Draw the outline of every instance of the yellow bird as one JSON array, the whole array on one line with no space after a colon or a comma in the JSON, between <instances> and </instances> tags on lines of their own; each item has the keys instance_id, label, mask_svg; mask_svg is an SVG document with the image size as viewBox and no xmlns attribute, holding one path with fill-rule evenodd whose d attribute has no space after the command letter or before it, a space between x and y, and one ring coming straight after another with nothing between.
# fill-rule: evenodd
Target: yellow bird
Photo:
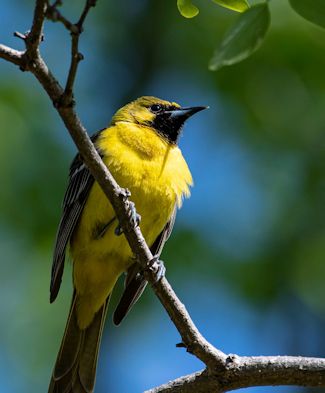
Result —
<instances>
[{"instance_id":1,"label":"yellow bird","mask_svg":"<svg viewBox=\"0 0 325 393\"><path fill-rule=\"evenodd\" d=\"M89 393L94 391L98 353L110 295L117 280L123 272L127 273L124 292L113 317L115 324L119 324L142 293L146 285L141 269L132 257L132 252L124 236L119 236L118 223L113 208L78 154L73 161L70 169L69 180L63 203L63 211L57 234L52 269L50 293L51 303L56 299L60 287L64 266L66 249L69 244L73 265L73 275L74 293L66 327L50 383L49 393ZM177 103L165 101L154 97L141 97L118 110L112 119L110 126L94 135L92 139L104 162L120 186L129 189L137 210L141 217L140 227L145 239L153 254L159 257L163 247L171 232L175 218L176 210L181 206L183 197L188 197L190 193L189 188L192 184L192 177L181 151L177 145L184 122L192 115L207 107L196 107L182 108Z\"/></svg>"}]
</instances>

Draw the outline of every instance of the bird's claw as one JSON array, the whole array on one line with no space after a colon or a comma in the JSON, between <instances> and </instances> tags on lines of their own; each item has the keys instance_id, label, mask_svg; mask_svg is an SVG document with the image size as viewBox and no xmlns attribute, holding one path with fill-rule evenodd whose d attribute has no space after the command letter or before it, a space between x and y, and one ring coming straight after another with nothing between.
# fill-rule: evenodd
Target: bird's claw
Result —
<instances>
[{"instance_id":1,"label":"bird's claw","mask_svg":"<svg viewBox=\"0 0 325 393\"><path fill-rule=\"evenodd\" d=\"M141 219L141 215L137 213L134 202L130 201L129 200L128 213L130 219L131 225L135 228L140 225Z\"/></svg>"},{"instance_id":2,"label":"bird's claw","mask_svg":"<svg viewBox=\"0 0 325 393\"><path fill-rule=\"evenodd\" d=\"M159 259L159 255L155 255L148 263L146 269L150 271L154 275L155 283L156 283L162 279L165 276L166 270L165 266L163 261Z\"/></svg>"},{"instance_id":3,"label":"bird's claw","mask_svg":"<svg viewBox=\"0 0 325 393\"><path fill-rule=\"evenodd\" d=\"M129 189L125 188L122 188L120 191L120 196L122 197L123 201L126 201L128 197L129 198L131 195L131 191L130 193Z\"/></svg>"},{"instance_id":4,"label":"bird's claw","mask_svg":"<svg viewBox=\"0 0 325 393\"><path fill-rule=\"evenodd\" d=\"M130 220L131 226L135 229L140 224L141 220L141 215L138 214L136 210L134 202L130 201L128 201L128 215ZM115 235L120 236L123 232L123 230L119 224L115 229Z\"/></svg>"}]
</instances>

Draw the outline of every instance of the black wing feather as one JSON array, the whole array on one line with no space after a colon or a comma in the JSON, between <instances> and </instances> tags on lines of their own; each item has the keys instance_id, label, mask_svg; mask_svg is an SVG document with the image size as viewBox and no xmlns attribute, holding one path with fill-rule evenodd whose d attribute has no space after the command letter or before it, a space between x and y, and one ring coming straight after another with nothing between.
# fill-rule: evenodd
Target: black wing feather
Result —
<instances>
[{"instance_id":1,"label":"black wing feather","mask_svg":"<svg viewBox=\"0 0 325 393\"><path fill-rule=\"evenodd\" d=\"M69 183L63 200L62 207L63 211L57 232L52 266L50 290L50 302L52 303L56 298L60 288L64 267L66 248L72 234L74 230L86 202L90 190L95 180L82 160L80 154L77 154L71 164L69 174ZM99 131L92 135L91 139L93 144L104 129Z\"/></svg>"},{"instance_id":2,"label":"black wing feather","mask_svg":"<svg viewBox=\"0 0 325 393\"><path fill-rule=\"evenodd\" d=\"M69 183L63 201L63 212L57 232L53 259L50 290L50 301L53 302L56 298L59 291L63 273L66 249L67 245L76 225L87 199L90 189L94 182L94 179L78 154L73 161L70 168L69 179Z\"/></svg>"},{"instance_id":3,"label":"black wing feather","mask_svg":"<svg viewBox=\"0 0 325 393\"><path fill-rule=\"evenodd\" d=\"M141 272L141 268L138 263L134 263L128 270L127 275L125 281L125 288L121 298L118 304L114 313L113 318L114 324L119 325L132 307L136 302L142 294L147 284L147 282L144 278ZM171 218L167 223L162 231L158 236L153 244L150 248L153 255L160 255L163 249L164 245L169 238L173 229L176 217L177 208L175 207Z\"/></svg>"}]
</instances>

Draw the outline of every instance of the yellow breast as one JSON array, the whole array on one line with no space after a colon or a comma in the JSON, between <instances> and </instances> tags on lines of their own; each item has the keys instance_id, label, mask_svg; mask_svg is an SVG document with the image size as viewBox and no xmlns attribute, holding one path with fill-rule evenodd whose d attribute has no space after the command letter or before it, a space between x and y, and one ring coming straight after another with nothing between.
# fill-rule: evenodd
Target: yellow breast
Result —
<instances>
[{"instance_id":1,"label":"yellow breast","mask_svg":"<svg viewBox=\"0 0 325 393\"><path fill-rule=\"evenodd\" d=\"M177 202L180 207L183 196L188 197L190 193L189 188L192 184L192 178L190 172L179 148L175 145L170 145L163 139L151 128L125 122L119 122L115 126L108 129L102 133L98 143L104 156L104 161L120 185L134 191L131 199L139 195L143 196L149 203L152 198L158 197L161 203L165 199L167 204Z\"/></svg>"},{"instance_id":2,"label":"yellow breast","mask_svg":"<svg viewBox=\"0 0 325 393\"><path fill-rule=\"evenodd\" d=\"M151 128L121 122L103 131L96 142L105 163L120 186L129 189L131 193L131 200L135 203L137 211L141 216L140 228L149 246L153 243L171 217L175 204L181 205L183 197L189 196L189 187L192 183L191 174L179 148L169 144L160 137ZM101 238L96 237L96 226L110 222L115 216L115 212L97 183L93 184L78 225L71 239L71 252L74 264L74 281L78 295L85 298L85 311L80 311L81 318L85 325L90 317L89 309L94 310L98 309L112 289L119 275L128 268L132 261L130 248L124 236L117 236L113 233L118 223L116 219Z\"/></svg>"},{"instance_id":3,"label":"yellow breast","mask_svg":"<svg viewBox=\"0 0 325 393\"><path fill-rule=\"evenodd\" d=\"M189 187L192 183L192 177L180 150L177 146L169 144L157 135L155 131L149 128L124 122L119 122L113 127L108 128L102 132L97 142L97 146L103 156L104 161L120 186L127 188L131 191L131 200L135 202L137 211L142 217L140 226L147 243L151 245L169 219L176 204L181 205L183 196L188 197L190 193ZM82 244L86 247L90 242L95 243L92 237L93 229L97 222L107 223L114 215L112 207L96 182L90 193L82 215L78 231L83 239ZM111 244L103 245L101 241L97 241L97 249L104 253L108 248L111 252ZM115 239L110 242L117 243Z\"/></svg>"}]
</instances>

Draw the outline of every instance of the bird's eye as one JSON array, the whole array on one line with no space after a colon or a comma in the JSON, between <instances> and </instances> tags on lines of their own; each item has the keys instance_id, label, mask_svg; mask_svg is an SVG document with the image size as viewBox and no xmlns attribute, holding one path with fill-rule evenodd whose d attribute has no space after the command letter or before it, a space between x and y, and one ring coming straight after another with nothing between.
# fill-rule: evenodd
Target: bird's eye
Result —
<instances>
[{"instance_id":1,"label":"bird's eye","mask_svg":"<svg viewBox=\"0 0 325 393\"><path fill-rule=\"evenodd\" d=\"M153 104L150 108L151 111L155 113L160 112L162 110L162 106L158 104Z\"/></svg>"}]
</instances>

